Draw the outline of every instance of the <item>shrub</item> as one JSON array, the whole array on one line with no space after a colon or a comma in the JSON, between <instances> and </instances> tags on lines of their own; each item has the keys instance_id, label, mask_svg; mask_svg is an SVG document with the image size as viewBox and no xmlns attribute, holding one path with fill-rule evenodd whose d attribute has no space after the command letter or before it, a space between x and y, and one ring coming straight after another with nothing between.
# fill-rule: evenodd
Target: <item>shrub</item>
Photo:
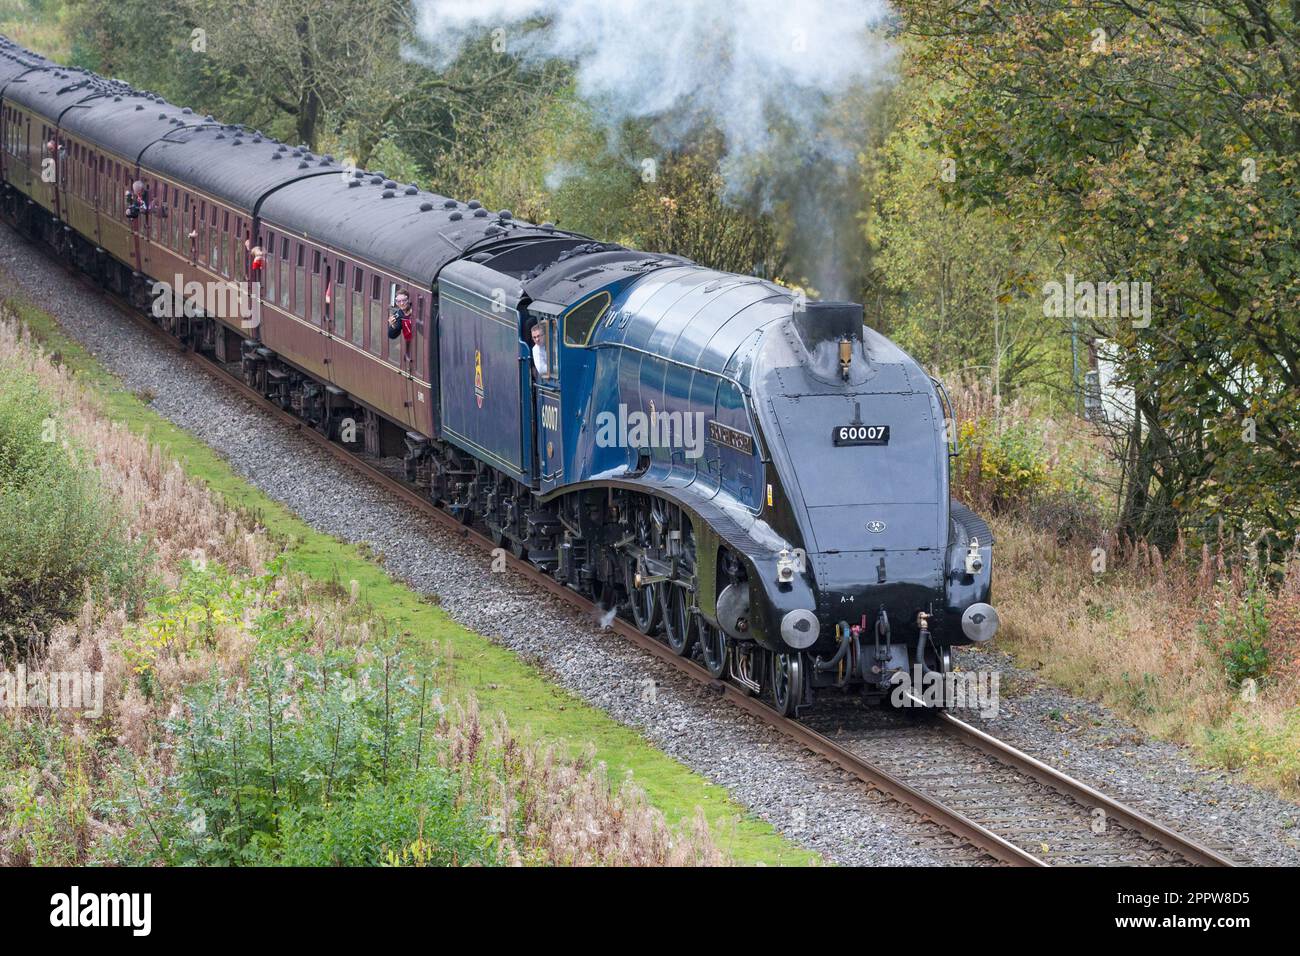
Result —
<instances>
[{"instance_id":1,"label":"shrub","mask_svg":"<svg viewBox=\"0 0 1300 956\"><path fill-rule=\"evenodd\" d=\"M954 470L954 486L957 494L976 504L998 511L1004 511L1026 502L1036 493L1048 488L1049 468L1040 441L1027 423L1017 421L1000 428L994 419L981 418L962 422L958 433L962 450Z\"/></svg>"},{"instance_id":2,"label":"shrub","mask_svg":"<svg viewBox=\"0 0 1300 956\"><path fill-rule=\"evenodd\" d=\"M1234 687L1238 687L1247 679L1259 681L1269 670L1269 622L1268 615L1269 589L1253 564L1247 573L1245 585L1239 595L1227 587L1221 602L1217 626L1219 649L1227 678Z\"/></svg>"},{"instance_id":3,"label":"shrub","mask_svg":"<svg viewBox=\"0 0 1300 956\"><path fill-rule=\"evenodd\" d=\"M130 543L123 519L101 490L89 456L62 437L53 401L32 375L9 363L0 363L0 377L6 384L0 395L0 639L24 649L33 636L45 633L53 623L73 613L88 588L99 598L120 598L132 590L142 563L142 549Z\"/></svg>"}]
</instances>

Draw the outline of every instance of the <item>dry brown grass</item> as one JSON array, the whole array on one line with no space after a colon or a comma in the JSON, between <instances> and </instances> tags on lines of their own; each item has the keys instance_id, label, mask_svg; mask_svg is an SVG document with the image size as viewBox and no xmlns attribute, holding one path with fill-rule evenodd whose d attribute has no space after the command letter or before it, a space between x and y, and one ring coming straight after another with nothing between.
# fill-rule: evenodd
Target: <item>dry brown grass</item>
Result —
<instances>
[{"instance_id":1,"label":"dry brown grass","mask_svg":"<svg viewBox=\"0 0 1300 956\"><path fill-rule=\"evenodd\" d=\"M1150 734L1192 745L1206 761L1247 770L1255 779L1292 796L1300 795L1300 551L1270 568L1271 586L1260 591L1267 621L1268 668L1252 701L1224 664L1237 633L1232 614L1250 594L1246 558L1178 544L1165 553L1140 541L1117 540L1106 528L1106 514L1112 510L1118 473L1105 437L1093 426L1070 415L1054 416L1038 402L999 402L977 379L949 384L959 422L987 424L983 435L1025 431L1036 441L1045 476L1030 491L1009 495L983 465L980 447L971 442L953 467L953 495L989 515L995 535L994 598L1005 622L997 643L1054 684L1103 702Z\"/></svg>"},{"instance_id":2,"label":"dry brown grass","mask_svg":"<svg viewBox=\"0 0 1300 956\"><path fill-rule=\"evenodd\" d=\"M0 710L0 760L15 763L0 787L0 864L100 862L105 839L126 837L129 821L102 811L104 804L124 797L118 790L127 775L149 787L165 787L177 744L166 722L177 714L186 690L212 675L243 681L256 643L246 618L203 623L163 644L150 662L147 695L129 654L140 632L126 607L98 607L87 600L77 618L54 629L41 652L26 662L29 669L101 672L104 676L104 715L89 721L68 710ZM440 761L466 778L488 766L497 767L495 784L475 792L484 813L507 821L501 856L508 863L601 865L714 865L726 862L701 815L688 827L673 827L630 782L614 787L590 757L574 760L523 737L496 717L485 721L474 701L444 714L434 732ZM103 485L129 519L131 534L150 544L150 569L164 589L176 587L186 560L211 561L249 576L265 574L279 548L248 516L233 512L141 437L105 419L92 396L38 348L11 318L0 314L0 354L32 372L59 403L61 428L70 440L91 452ZM282 572L270 592L291 620L305 621L309 649L355 647L360 656L382 623L367 620L353 590ZM451 659L443 655L443 677L454 682ZM418 848L399 855L399 862L419 862Z\"/></svg>"},{"instance_id":3,"label":"dry brown grass","mask_svg":"<svg viewBox=\"0 0 1300 956\"><path fill-rule=\"evenodd\" d=\"M1060 544L1053 529L1032 527L1018 516L995 517L995 602L1003 613L1005 626L997 642L1052 683L1101 701L1151 734L1195 746L1205 760L1248 770L1254 778L1293 796L1300 795L1300 578L1300 553L1287 558L1282 582L1267 595L1269 669L1253 701L1229 680L1224 661L1226 641L1237 635L1224 633L1218 624L1224 606L1239 603L1248 590L1243 562L1220 553L1176 547L1167 554L1145 544L1103 539ZM1105 573L1093 571L1099 552L1104 553Z\"/></svg>"}]
</instances>

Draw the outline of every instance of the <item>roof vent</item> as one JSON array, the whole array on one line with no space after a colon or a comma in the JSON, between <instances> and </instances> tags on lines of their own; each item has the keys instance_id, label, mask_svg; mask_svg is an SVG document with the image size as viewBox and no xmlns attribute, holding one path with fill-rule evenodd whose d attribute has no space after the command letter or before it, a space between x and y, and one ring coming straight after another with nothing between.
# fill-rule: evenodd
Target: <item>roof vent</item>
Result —
<instances>
[{"instance_id":1,"label":"roof vent","mask_svg":"<svg viewBox=\"0 0 1300 956\"><path fill-rule=\"evenodd\" d=\"M513 218L512 212L509 210L502 210L498 212L498 219L509 221Z\"/></svg>"},{"instance_id":2,"label":"roof vent","mask_svg":"<svg viewBox=\"0 0 1300 956\"><path fill-rule=\"evenodd\" d=\"M386 189L395 189L397 185L394 181L390 180L385 180L383 184Z\"/></svg>"},{"instance_id":3,"label":"roof vent","mask_svg":"<svg viewBox=\"0 0 1300 956\"><path fill-rule=\"evenodd\" d=\"M477 200L472 200L468 203L468 207L472 210L476 210L481 208L481 203Z\"/></svg>"},{"instance_id":4,"label":"roof vent","mask_svg":"<svg viewBox=\"0 0 1300 956\"><path fill-rule=\"evenodd\" d=\"M277 161L282 159L282 155L279 153L273 153L271 159Z\"/></svg>"},{"instance_id":5,"label":"roof vent","mask_svg":"<svg viewBox=\"0 0 1300 956\"><path fill-rule=\"evenodd\" d=\"M325 167L330 166L331 162L327 159L322 159L318 162L318 166Z\"/></svg>"},{"instance_id":6,"label":"roof vent","mask_svg":"<svg viewBox=\"0 0 1300 956\"><path fill-rule=\"evenodd\" d=\"M361 185L359 181L354 179L355 180L349 180L347 184L349 188L357 187Z\"/></svg>"},{"instance_id":7,"label":"roof vent","mask_svg":"<svg viewBox=\"0 0 1300 956\"><path fill-rule=\"evenodd\" d=\"M417 187L413 185L407 187L404 191L405 195L417 195L419 191Z\"/></svg>"},{"instance_id":8,"label":"roof vent","mask_svg":"<svg viewBox=\"0 0 1300 956\"><path fill-rule=\"evenodd\" d=\"M334 163L334 156L330 154L326 154L323 158L326 162L330 163Z\"/></svg>"},{"instance_id":9,"label":"roof vent","mask_svg":"<svg viewBox=\"0 0 1300 956\"><path fill-rule=\"evenodd\" d=\"M121 102L123 98L119 95L114 97L114 102Z\"/></svg>"},{"instance_id":10,"label":"roof vent","mask_svg":"<svg viewBox=\"0 0 1300 956\"><path fill-rule=\"evenodd\" d=\"M194 112L190 107L184 107L181 112L185 115L190 115Z\"/></svg>"},{"instance_id":11,"label":"roof vent","mask_svg":"<svg viewBox=\"0 0 1300 956\"><path fill-rule=\"evenodd\" d=\"M236 146L242 145L242 140L237 137L232 140L231 145Z\"/></svg>"},{"instance_id":12,"label":"roof vent","mask_svg":"<svg viewBox=\"0 0 1300 956\"><path fill-rule=\"evenodd\" d=\"M305 161L300 161L297 168L302 169L307 169L310 164Z\"/></svg>"},{"instance_id":13,"label":"roof vent","mask_svg":"<svg viewBox=\"0 0 1300 956\"><path fill-rule=\"evenodd\" d=\"M215 137L215 139L222 140L226 138L224 133L218 132Z\"/></svg>"},{"instance_id":14,"label":"roof vent","mask_svg":"<svg viewBox=\"0 0 1300 956\"><path fill-rule=\"evenodd\" d=\"M383 199L393 198L395 194L393 190L389 189L383 190L382 197Z\"/></svg>"},{"instance_id":15,"label":"roof vent","mask_svg":"<svg viewBox=\"0 0 1300 956\"><path fill-rule=\"evenodd\" d=\"M459 221L463 218L463 214L457 211L450 214L449 219L454 222Z\"/></svg>"},{"instance_id":16,"label":"roof vent","mask_svg":"<svg viewBox=\"0 0 1300 956\"><path fill-rule=\"evenodd\" d=\"M453 199L446 199L443 203L443 207L446 209L457 209L458 203Z\"/></svg>"},{"instance_id":17,"label":"roof vent","mask_svg":"<svg viewBox=\"0 0 1300 956\"><path fill-rule=\"evenodd\" d=\"M493 225L486 227L485 235L490 236L494 236L505 231L500 228L500 227Z\"/></svg>"},{"instance_id":18,"label":"roof vent","mask_svg":"<svg viewBox=\"0 0 1300 956\"><path fill-rule=\"evenodd\" d=\"M287 151L287 147L283 144L280 144L277 148L277 153L283 153Z\"/></svg>"},{"instance_id":19,"label":"roof vent","mask_svg":"<svg viewBox=\"0 0 1300 956\"><path fill-rule=\"evenodd\" d=\"M425 212L433 210L433 204L427 201L421 203L419 207L420 211Z\"/></svg>"},{"instance_id":20,"label":"roof vent","mask_svg":"<svg viewBox=\"0 0 1300 956\"><path fill-rule=\"evenodd\" d=\"M375 185L382 185L384 181L381 176L376 175L369 179L370 184Z\"/></svg>"},{"instance_id":21,"label":"roof vent","mask_svg":"<svg viewBox=\"0 0 1300 956\"><path fill-rule=\"evenodd\" d=\"M554 224L550 222L543 222L539 228L549 233L554 232L555 228Z\"/></svg>"},{"instance_id":22,"label":"roof vent","mask_svg":"<svg viewBox=\"0 0 1300 956\"><path fill-rule=\"evenodd\" d=\"M482 207L474 208L474 212L473 214L475 218L485 218L487 215L487 210L483 209Z\"/></svg>"},{"instance_id":23,"label":"roof vent","mask_svg":"<svg viewBox=\"0 0 1300 956\"><path fill-rule=\"evenodd\" d=\"M141 111L145 108L143 104L138 104L134 107L136 111Z\"/></svg>"},{"instance_id":24,"label":"roof vent","mask_svg":"<svg viewBox=\"0 0 1300 956\"><path fill-rule=\"evenodd\" d=\"M159 113L157 118L160 120L166 120L168 116L164 113Z\"/></svg>"}]
</instances>

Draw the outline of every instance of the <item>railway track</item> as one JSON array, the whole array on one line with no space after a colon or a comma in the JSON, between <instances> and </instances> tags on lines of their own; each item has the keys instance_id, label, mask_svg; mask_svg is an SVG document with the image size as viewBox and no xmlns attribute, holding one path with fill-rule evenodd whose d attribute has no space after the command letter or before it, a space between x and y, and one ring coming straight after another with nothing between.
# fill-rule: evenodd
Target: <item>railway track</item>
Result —
<instances>
[{"instance_id":1,"label":"railway track","mask_svg":"<svg viewBox=\"0 0 1300 956\"><path fill-rule=\"evenodd\" d=\"M1234 866L1232 860L944 712L922 722L884 713L874 725L848 734L847 746L817 729L820 719L805 722L782 717L746 690L712 678L701 664L677 656L663 643L616 616L608 626L620 636L668 664L879 793L914 811L920 818L957 837L996 864L1019 866L1080 865L1173 865ZM135 323L196 365L317 444L321 448L484 552L500 551L489 538L438 506L414 487L373 462L327 438L250 387L228 367L184 345L129 304L59 258L42 243L21 237ZM587 613L599 611L592 602L528 563L502 551L508 567L561 600Z\"/></svg>"}]
</instances>

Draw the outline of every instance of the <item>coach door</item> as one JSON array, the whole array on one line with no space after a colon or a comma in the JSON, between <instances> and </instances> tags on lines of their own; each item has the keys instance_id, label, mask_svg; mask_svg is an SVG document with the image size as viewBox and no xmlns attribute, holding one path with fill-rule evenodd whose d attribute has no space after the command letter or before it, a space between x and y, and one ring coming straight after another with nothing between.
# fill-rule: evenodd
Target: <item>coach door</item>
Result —
<instances>
[{"instance_id":1,"label":"coach door","mask_svg":"<svg viewBox=\"0 0 1300 956\"><path fill-rule=\"evenodd\" d=\"M127 219L131 229L132 255L132 261L137 271L145 272L142 245L142 233L145 228L146 216L144 212L138 212L134 218ZM127 210L134 201L134 195L129 196L125 195L118 200L122 203L124 217ZM140 174L138 169L133 171L128 168L128 176L133 184ZM131 191L132 185L128 185L127 189Z\"/></svg>"}]
</instances>

